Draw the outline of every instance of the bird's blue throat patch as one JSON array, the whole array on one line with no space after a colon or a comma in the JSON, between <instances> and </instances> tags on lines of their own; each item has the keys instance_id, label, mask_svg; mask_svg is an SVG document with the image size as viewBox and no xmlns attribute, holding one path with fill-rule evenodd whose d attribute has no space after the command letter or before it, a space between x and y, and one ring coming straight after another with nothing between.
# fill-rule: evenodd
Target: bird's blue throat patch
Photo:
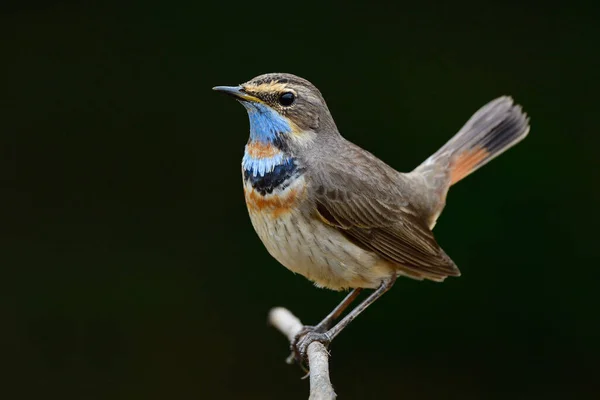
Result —
<instances>
[{"instance_id":1,"label":"bird's blue throat patch","mask_svg":"<svg viewBox=\"0 0 600 400\"><path fill-rule=\"evenodd\" d=\"M285 142L284 135L291 133L292 129L287 119L266 105L258 103L242 102L248 112L250 124L250 138L242 162L243 171L245 180L249 181L253 188L263 195L270 193L277 188L284 188L287 181L302 173L304 169L299 167L297 161L289 153Z\"/></svg>"},{"instance_id":2,"label":"bird's blue throat patch","mask_svg":"<svg viewBox=\"0 0 600 400\"><path fill-rule=\"evenodd\" d=\"M248 150L249 144L242 160L243 169L250 175L255 176L262 176L273 171L278 166L290 161L291 157L284 153L279 151L273 155L262 157L253 156L251 152Z\"/></svg>"},{"instance_id":3,"label":"bird's blue throat patch","mask_svg":"<svg viewBox=\"0 0 600 400\"><path fill-rule=\"evenodd\" d=\"M287 119L265 104L244 101L242 103L247 110L250 124L250 140L255 140L264 143L273 143L278 139L279 135L290 133L292 129Z\"/></svg>"}]
</instances>

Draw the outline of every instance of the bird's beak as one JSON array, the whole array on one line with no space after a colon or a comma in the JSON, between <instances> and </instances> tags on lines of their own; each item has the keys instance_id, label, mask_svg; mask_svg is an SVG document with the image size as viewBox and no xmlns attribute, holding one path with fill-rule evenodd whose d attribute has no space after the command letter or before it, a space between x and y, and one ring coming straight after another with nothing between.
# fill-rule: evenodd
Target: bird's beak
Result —
<instances>
[{"instance_id":1,"label":"bird's beak","mask_svg":"<svg viewBox=\"0 0 600 400\"><path fill-rule=\"evenodd\" d=\"M244 88L241 86L217 86L212 88L213 90L227 94L232 96L240 100L254 102L261 102L260 99L245 92Z\"/></svg>"}]
</instances>

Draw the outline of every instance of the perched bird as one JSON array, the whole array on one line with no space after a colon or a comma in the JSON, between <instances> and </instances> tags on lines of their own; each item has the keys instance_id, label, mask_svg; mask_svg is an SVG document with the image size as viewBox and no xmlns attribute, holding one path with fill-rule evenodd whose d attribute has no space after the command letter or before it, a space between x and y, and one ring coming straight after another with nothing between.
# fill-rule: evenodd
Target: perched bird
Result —
<instances>
[{"instance_id":1,"label":"perched bird","mask_svg":"<svg viewBox=\"0 0 600 400\"><path fill-rule=\"evenodd\" d=\"M354 289L319 325L305 328L292 346L298 358L302 358L309 344L315 340L328 344L348 323L392 286L398 276L442 282L447 276L460 276L458 268L436 242L432 230L445 205L447 193L450 187L526 137L529 131L528 116L508 97L500 97L485 105L473 115L454 137L410 173L400 173L370 153L342 137L319 90L307 80L290 74L272 73L259 76L239 86L218 86L213 89L234 96L246 109L250 123L250 135L242 162L243 187L248 210L253 227L271 255L288 269L304 276L319 286L335 290ZM332 324L364 288L377 289L331 329Z\"/></svg>"}]
</instances>

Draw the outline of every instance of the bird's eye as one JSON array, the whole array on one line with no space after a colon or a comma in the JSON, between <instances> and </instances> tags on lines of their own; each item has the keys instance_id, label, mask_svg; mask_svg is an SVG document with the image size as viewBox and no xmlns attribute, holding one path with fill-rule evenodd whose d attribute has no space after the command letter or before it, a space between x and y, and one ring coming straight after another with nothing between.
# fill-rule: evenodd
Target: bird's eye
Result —
<instances>
[{"instance_id":1,"label":"bird's eye","mask_svg":"<svg viewBox=\"0 0 600 400\"><path fill-rule=\"evenodd\" d=\"M282 94L281 94L279 98L279 103L283 106L287 107L293 104L295 100L295 95L291 92L286 92Z\"/></svg>"}]
</instances>

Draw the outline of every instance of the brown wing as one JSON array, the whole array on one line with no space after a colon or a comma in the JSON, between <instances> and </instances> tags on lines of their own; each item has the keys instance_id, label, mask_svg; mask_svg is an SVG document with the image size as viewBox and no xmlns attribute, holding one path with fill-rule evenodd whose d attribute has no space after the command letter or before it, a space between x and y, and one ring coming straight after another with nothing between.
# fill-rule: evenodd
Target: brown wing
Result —
<instances>
[{"instance_id":1,"label":"brown wing","mask_svg":"<svg viewBox=\"0 0 600 400\"><path fill-rule=\"evenodd\" d=\"M354 170L352 174L338 170L328 171L336 175L333 179L321 175L316 181L315 206L318 216L326 223L336 228L355 244L378 255L396 265L402 271L413 278L440 281L449 276L459 276L460 272L453 262L438 245L432 233L416 210L401 193L402 181L396 180L393 174L377 165L378 169L371 169L369 175L359 177Z\"/></svg>"}]
</instances>

